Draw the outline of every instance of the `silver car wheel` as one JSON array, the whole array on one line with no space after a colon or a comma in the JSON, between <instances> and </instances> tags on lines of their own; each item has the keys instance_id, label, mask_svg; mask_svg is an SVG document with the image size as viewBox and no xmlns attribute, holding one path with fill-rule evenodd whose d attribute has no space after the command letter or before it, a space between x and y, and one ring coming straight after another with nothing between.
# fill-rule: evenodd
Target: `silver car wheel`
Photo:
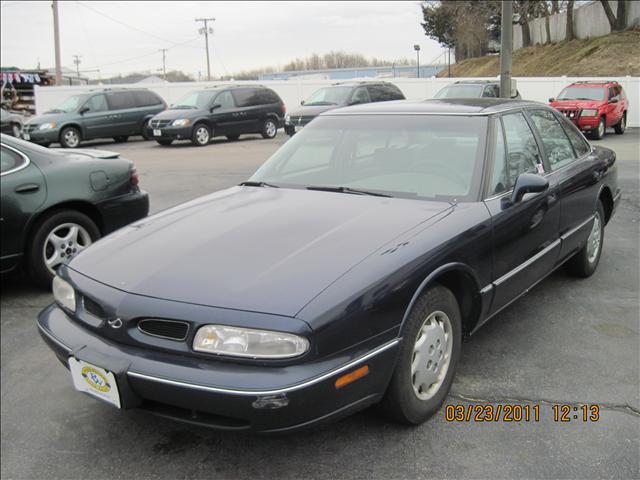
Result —
<instances>
[{"instance_id":1,"label":"silver car wheel","mask_svg":"<svg viewBox=\"0 0 640 480\"><path fill-rule=\"evenodd\" d=\"M72 129L68 129L64 134L64 138L66 145L72 148L74 148L78 145L80 140L79 137L78 133L74 130Z\"/></svg>"},{"instance_id":2,"label":"silver car wheel","mask_svg":"<svg viewBox=\"0 0 640 480\"><path fill-rule=\"evenodd\" d=\"M86 229L81 225L74 223L64 223L55 227L47 236L43 248L43 256L46 267L53 275L60 264L66 263L78 253L88 247L92 242L91 237Z\"/></svg>"},{"instance_id":3,"label":"silver car wheel","mask_svg":"<svg viewBox=\"0 0 640 480\"><path fill-rule=\"evenodd\" d=\"M200 126L196 131L196 140L201 144L207 144L209 141L209 134L208 130L204 126Z\"/></svg>"},{"instance_id":4,"label":"silver car wheel","mask_svg":"<svg viewBox=\"0 0 640 480\"><path fill-rule=\"evenodd\" d=\"M265 124L265 134L270 138L274 137L275 136L277 132L277 128L276 124L272 121L267 121Z\"/></svg>"},{"instance_id":5,"label":"silver car wheel","mask_svg":"<svg viewBox=\"0 0 640 480\"><path fill-rule=\"evenodd\" d=\"M604 118L603 120L602 118L598 125L598 136L600 137L604 136L606 129Z\"/></svg>"},{"instance_id":6,"label":"silver car wheel","mask_svg":"<svg viewBox=\"0 0 640 480\"><path fill-rule=\"evenodd\" d=\"M593 225L591 231L587 240L587 259L590 264L592 264L596 261L598 254L600 250L602 233L601 230L601 223L600 216L599 212L596 212L594 219Z\"/></svg>"},{"instance_id":7,"label":"silver car wheel","mask_svg":"<svg viewBox=\"0 0 640 480\"><path fill-rule=\"evenodd\" d=\"M420 328L415 341L411 365L411 377L414 393L419 400L427 400L433 397L439 390L447 374L451 359L453 344L453 333L450 319L443 311L434 311L427 317Z\"/></svg>"}]
</instances>

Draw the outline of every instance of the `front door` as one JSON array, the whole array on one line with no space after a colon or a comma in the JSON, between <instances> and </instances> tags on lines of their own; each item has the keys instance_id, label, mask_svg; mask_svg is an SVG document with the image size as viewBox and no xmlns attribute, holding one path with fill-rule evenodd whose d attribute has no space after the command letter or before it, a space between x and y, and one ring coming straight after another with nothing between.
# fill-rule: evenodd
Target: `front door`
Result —
<instances>
[{"instance_id":1,"label":"front door","mask_svg":"<svg viewBox=\"0 0 640 480\"><path fill-rule=\"evenodd\" d=\"M214 125L214 136L235 135L243 134L243 129L242 124L243 120L242 109L238 107L233 94L228 90L219 93L213 102L216 107L210 115L212 125Z\"/></svg>"},{"instance_id":2,"label":"front door","mask_svg":"<svg viewBox=\"0 0 640 480\"><path fill-rule=\"evenodd\" d=\"M550 185L545 192L525 195L522 200L514 204L509 202L513 187L519 175L526 173L545 174L545 169L541 153L532 130L523 113L516 112L494 119L494 157L488 190L488 197L484 202L492 217L493 239L493 262L492 283L494 294L489 314L497 312L550 272L555 267L560 247L558 228L560 209L558 201L558 186L552 177L548 177Z\"/></svg>"},{"instance_id":3,"label":"front door","mask_svg":"<svg viewBox=\"0 0 640 480\"><path fill-rule=\"evenodd\" d=\"M82 114L81 124L83 128L83 139L99 138L107 136L111 134L112 125L113 121L109 118L110 114L105 94L97 94L88 99L81 110Z\"/></svg>"}]
</instances>

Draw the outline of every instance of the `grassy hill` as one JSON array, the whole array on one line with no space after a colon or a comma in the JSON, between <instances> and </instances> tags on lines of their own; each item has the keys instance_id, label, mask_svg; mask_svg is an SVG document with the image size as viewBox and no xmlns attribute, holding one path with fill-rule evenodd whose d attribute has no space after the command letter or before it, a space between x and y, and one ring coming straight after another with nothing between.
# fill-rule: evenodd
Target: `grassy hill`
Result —
<instances>
[{"instance_id":1,"label":"grassy hill","mask_svg":"<svg viewBox=\"0 0 640 480\"><path fill-rule=\"evenodd\" d=\"M526 77L545 76L622 76L627 75L640 76L640 28L591 39L574 40L516 50L513 55L513 75ZM499 75L499 55L491 55L467 60L451 66L452 77L490 77ZM438 76L447 77L446 68Z\"/></svg>"}]
</instances>

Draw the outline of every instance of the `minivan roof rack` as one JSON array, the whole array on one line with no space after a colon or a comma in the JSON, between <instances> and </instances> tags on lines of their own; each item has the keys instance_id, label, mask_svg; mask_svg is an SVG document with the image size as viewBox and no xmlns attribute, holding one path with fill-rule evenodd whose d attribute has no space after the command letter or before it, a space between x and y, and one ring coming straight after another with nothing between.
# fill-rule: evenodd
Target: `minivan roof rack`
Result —
<instances>
[{"instance_id":1,"label":"minivan roof rack","mask_svg":"<svg viewBox=\"0 0 640 480\"><path fill-rule=\"evenodd\" d=\"M222 84L207 86L203 88L205 89L209 89L230 88L239 88L246 87L253 88L258 87L265 88L264 85L258 84L244 84L228 83L226 84Z\"/></svg>"},{"instance_id":2,"label":"minivan roof rack","mask_svg":"<svg viewBox=\"0 0 640 480\"><path fill-rule=\"evenodd\" d=\"M614 84L618 84L618 82L614 80L603 80L599 81L595 80L585 80L583 81L576 81L572 83L575 84L610 84L608 83Z\"/></svg>"}]
</instances>

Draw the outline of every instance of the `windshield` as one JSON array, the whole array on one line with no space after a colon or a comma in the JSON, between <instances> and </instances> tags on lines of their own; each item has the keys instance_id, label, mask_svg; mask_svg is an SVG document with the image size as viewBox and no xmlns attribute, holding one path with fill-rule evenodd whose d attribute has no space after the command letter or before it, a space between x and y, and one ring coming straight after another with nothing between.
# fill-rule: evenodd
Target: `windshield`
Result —
<instances>
[{"instance_id":1,"label":"windshield","mask_svg":"<svg viewBox=\"0 0 640 480\"><path fill-rule=\"evenodd\" d=\"M560 94L557 99L560 100L591 100L600 101L604 99L606 90L605 88L599 87L591 88L593 87L568 87L563 90Z\"/></svg>"},{"instance_id":2,"label":"windshield","mask_svg":"<svg viewBox=\"0 0 640 480\"><path fill-rule=\"evenodd\" d=\"M315 92L305 101L305 105L338 105L346 103L352 90L352 87L344 86L335 86L323 88Z\"/></svg>"},{"instance_id":3,"label":"windshield","mask_svg":"<svg viewBox=\"0 0 640 480\"><path fill-rule=\"evenodd\" d=\"M318 187L334 187L386 194L396 197L423 198L447 201L456 200L476 200L484 146L487 117L475 117L432 115L401 115L387 116L357 115L339 116L320 116L283 145L251 178L251 182L264 182L273 186L299 188Z\"/></svg>"},{"instance_id":4,"label":"windshield","mask_svg":"<svg viewBox=\"0 0 640 480\"><path fill-rule=\"evenodd\" d=\"M476 98L481 97L484 85L462 84L458 85L451 85L443 88L436 94L434 98Z\"/></svg>"},{"instance_id":5,"label":"windshield","mask_svg":"<svg viewBox=\"0 0 640 480\"><path fill-rule=\"evenodd\" d=\"M218 92L215 89L210 91L199 91L191 92L183 97L172 106L171 109L182 109L186 108L197 109L204 109L208 107Z\"/></svg>"},{"instance_id":6,"label":"windshield","mask_svg":"<svg viewBox=\"0 0 640 480\"><path fill-rule=\"evenodd\" d=\"M83 104L87 97L87 95L74 95L66 99L58 106L54 109L53 109L48 112L57 113L69 113L75 111Z\"/></svg>"}]
</instances>

